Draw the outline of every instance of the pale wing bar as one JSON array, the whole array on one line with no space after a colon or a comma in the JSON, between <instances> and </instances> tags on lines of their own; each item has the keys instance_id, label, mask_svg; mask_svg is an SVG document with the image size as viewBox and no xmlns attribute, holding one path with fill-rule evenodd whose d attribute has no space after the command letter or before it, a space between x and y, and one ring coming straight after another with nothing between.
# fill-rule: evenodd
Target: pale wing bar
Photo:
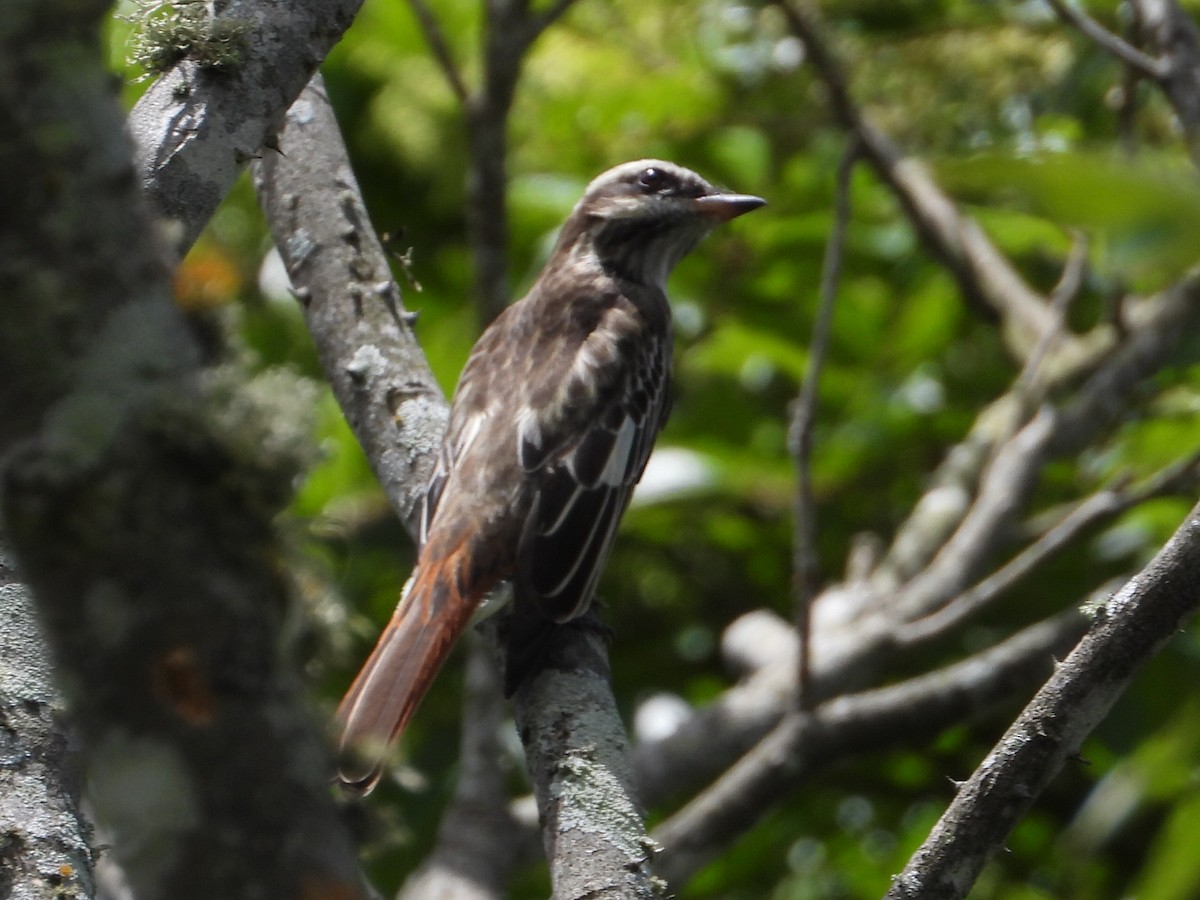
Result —
<instances>
[{"instance_id":1,"label":"pale wing bar","mask_svg":"<svg viewBox=\"0 0 1200 900\"><path fill-rule=\"evenodd\" d=\"M642 344L636 366L623 370L630 374L575 442L545 464L543 479L524 531L518 556L521 585L530 596L542 600L544 612L560 623L586 612L611 547L616 528L644 468L654 439L663 422L667 405L666 347L656 339Z\"/></svg>"}]
</instances>

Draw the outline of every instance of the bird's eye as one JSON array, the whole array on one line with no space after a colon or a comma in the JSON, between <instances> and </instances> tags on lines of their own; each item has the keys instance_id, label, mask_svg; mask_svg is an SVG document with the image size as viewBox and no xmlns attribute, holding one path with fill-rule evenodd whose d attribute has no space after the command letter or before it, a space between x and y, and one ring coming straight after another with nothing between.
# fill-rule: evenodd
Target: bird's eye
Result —
<instances>
[{"instance_id":1,"label":"bird's eye","mask_svg":"<svg viewBox=\"0 0 1200 900\"><path fill-rule=\"evenodd\" d=\"M661 191L670 187L672 181L669 175L659 168L649 167L638 174L637 181L640 187L648 191Z\"/></svg>"}]
</instances>

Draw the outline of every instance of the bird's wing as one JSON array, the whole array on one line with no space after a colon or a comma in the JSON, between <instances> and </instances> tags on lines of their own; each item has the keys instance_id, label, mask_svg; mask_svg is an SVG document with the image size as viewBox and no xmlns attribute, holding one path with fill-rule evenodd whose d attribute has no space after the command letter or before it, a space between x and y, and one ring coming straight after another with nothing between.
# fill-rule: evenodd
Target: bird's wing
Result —
<instances>
[{"instance_id":1,"label":"bird's wing","mask_svg":"<svg viewBox=\"0 0 1200 900\"><path fill-rule=\"evenodd\" d=\"M655 438L665 420L669 405L670 336L666 329L648 328L628 307L610 306L583 342L577 345L549 403L528 406L518 414L518 458L535 489L532 504L517 548L517 579L521 595L537 601L544 615L560 623L587 611L618 525L634 487L644 471Z\"/></svg>"},{"instance_id":2,"label":"bird's wing","mask_svg":"<svg viewBox=\"0 0 1200 900\"><path fill-rule=\"evenodd\" d=\"M615 291L580 295L566 302L561 291L534 291L530 298L507 309L483 335L470 356L456 390L447 435L423 501L420 538L424 540L449 480L487 472L473 488L511 497L513 505L527 510L517 543L515 575L521 597L534 601L543 617L562 622L584 613L588 607L619 522L669 410L670 335L664 296L655 291L652 319L643 312L649 302L637 304Z\"/></svg>"},{"instance_id":3,"label":"bird's wing","mask_svg":"<svg viewBox=\"0 0 1200 900\"><path fill-rule=\"evenodd\" d=\"M502 409L515 398L514 385L528 379L528 372L519 371L527 347L520 337L521 303L505 309L481 336L472 350L455 389L446 434L422 499L418 527L418 546L424 546L444 492L452 474L486 428L493 438L494 430L487 427L490 420L503 417ZM497 477L505 476L511 467L491 466ZM492 452L492 448L483 454L485 458Z\"/></svg>"}]
</instances>

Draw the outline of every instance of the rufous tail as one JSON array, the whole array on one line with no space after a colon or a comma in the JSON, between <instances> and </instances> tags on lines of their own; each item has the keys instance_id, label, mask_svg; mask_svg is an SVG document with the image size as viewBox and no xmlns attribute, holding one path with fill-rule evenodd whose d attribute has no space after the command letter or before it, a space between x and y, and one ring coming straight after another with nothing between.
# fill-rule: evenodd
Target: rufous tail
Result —
<instances>
[{"instance_id":1,"label":"rufous tail","mask_svg":"<svg viewBox=\"0 0 1200 900\"><path fill-rule=\"evenodd\" d=\"M374 788L383 770L388 750L402 732L491 584L473 584L470 540L458 540L447 553L439 552L433 540L425 546L411 581L388 625L339 706L337 716L343 727L340 745L339 777L345 786L365 794Z\"/></svg>"}]
</instances>

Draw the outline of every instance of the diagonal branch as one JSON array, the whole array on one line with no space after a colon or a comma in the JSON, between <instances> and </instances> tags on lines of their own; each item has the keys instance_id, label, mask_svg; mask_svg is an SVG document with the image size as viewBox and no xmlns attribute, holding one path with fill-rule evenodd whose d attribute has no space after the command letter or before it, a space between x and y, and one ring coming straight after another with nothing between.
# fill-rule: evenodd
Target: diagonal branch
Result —
<instances>
[{"instance_id":1,"label":"diagonal branch","mask_svg":"<svg viewBox=\"0 0 1200 900\"><path fill-rule=\"evenodd\" d=\"M444 398L415 339L396 284L362 201L322 80L317 75L294 104L278 134L280 153L270 153L254 165L255 181L261 205L302 307L324 371L341 407L394 509L413 534L420 500L444 432L447 411Z\"/></svg>"},{"instance_id":2,"label":"diagonal branch","mask_svg":"<svg viewBox=\"0 0 1200 900\"><path fill-rule=\"evenodd\" d=\"M329 51L352 22L363 0L236 0L221 11L221 19L250 23L250 39L239 63L215 78L202 64L185 57L154 81L129 114L129 126L135 143L140 181L157 214L176 224L171 237L180 255L192 245L249 160L255 157L279 127L286 112Z\"/></svg>"},{"instance_id":3,"label":"diagonal branch","mask_svg":"<svg viewBox=\"0 0 1200 900\"><path fill-rule=\"evenodd\" d=\"M464 106L469 102L470 92L454 59L444 33L433 11L424 0L409 0L409 4L413 11L434 57L442 70L447 82L458 99Z\"/></svg>"},{"instance_id":4,"label":"diagonal branch","mask_svg":"<svg viewBox=\"0 0 1200 900\"><path fill-rule=\"evenodd\" d=\"M1183 10L1175 0L1131 0L1131 6L1140 30L1148 39L1158 54L1164 69L1156 80L1175 112L1182 127L1193 163L1200 166L1200 31L1189 14Z\"/></svg>"},{"instance_id":5,"label":"diagonal branch","mask_svg":"<svg viewBox=\"0 0 1200 900\"><path fill-rule=\"evenodd\" d=\"M1110 520L1145 501L1182 488L1195 480L1200 460L1200 451L1161 470L1136 489L1110 488L1097 492L1076 505L1061 520L1009 562L932 614L916 621L899 625L894 638L900 646L910 646L944 634L985 608L1037 567L1073 541L1086 530L1101 522Z\"/></svg>"},{"instance_id":6,"label":"diagonal branch","mask_svg":"<svg viewBox=\"0 0 1200 900\"><path fill-rule=\"evenodd\" d=\"M1073 609L1022 631L994 647L945 668L890 686L829 701L810 712L797 711L785 716L771 732L712 785L656 829L653 836L664 848L657 865L661 874L674 884L681 884L786 797L786 792L822 767L838 759L931 737L944 727L1038 685L1051 668L1052 656L1071 646L1082 630L1083 618Z\"/></svg>"},{"instance_id":7,"label":"diagonal branch","mask_svg":"<svg viewBox=\"0 0 1200 900\"><path fill-rule=\"evenodd\" d=\"M1200 505L1196 505L1156 559L1097 611L1091 628L959 792L934 829L890 888L886 899L955 900L966 896L985 863L1001 850L1011 830L1100 721L1142 668L1200 608Z\"/></svg>"},{"instance_id":8,"label":"diagonal branch","mask_svg":"<svg viewBox=\"0 0 1200 900\"><path fill-rule=\"evenodd\" d=\"M853 98L843 66L830 47L817 14L810 5L790 0L776 0L794 34L803 42L813 70L825 86L834 113L843 128L858 136L864 157L897 198L930 252L953 273L966 300L999 320L1008 348L1019 359L1024 359L1049 325L1050 314L1044 299L1027 284L974 220L960 212L917 160L905 158L897 145L867 119ZM1079 352L1069 342L1059 353Z\"/></svg>"},{"instance_id":9,"label":"diagonal branch","mask_svg":"<svg viewBox=\"0 0 1200 900\"><path fill-rule=\"evenodd\" d=\"M1148 55L1119 36L1109 31L1093 18L1081 7L1066 0L1046 0L1062 21L1074 27L1100 47L1137 72L1156 81L1165 77L1168 72L1168 65L1162 60Z\"/></svg>"}]
</instances>

